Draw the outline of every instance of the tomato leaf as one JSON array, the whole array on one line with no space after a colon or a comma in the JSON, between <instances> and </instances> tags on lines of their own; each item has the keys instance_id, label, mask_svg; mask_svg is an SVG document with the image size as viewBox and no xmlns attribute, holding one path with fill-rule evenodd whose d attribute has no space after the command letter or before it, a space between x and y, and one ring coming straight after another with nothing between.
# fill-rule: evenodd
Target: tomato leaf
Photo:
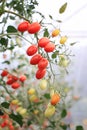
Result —
<instances>
[{"instance_id":1,"label":"tomato leaf","mask_svg":"<svg viewBox=\"0 0 87 130\"><path fill-rule=\"evenodd\" d=\"M49 93L45 93L44 96L45 98L50 99L50 94Z\"/></svg>"},{"instance_id":2,"label":"tomato leaf","mask_svg":"<svg viewBox=\"0 0 87 130\"><path fill-rule=\"evenodd\" d=\"M8 109L10 104L8 102L5 102L1 103L1 106Z\"/></svg>"},{"instance_id":3,"label":"tomato leaf","mask_svg":"<svg viewBox=\"0 0 87 130\"><path fill-rule=\"evenodd\" d=\"M67 2L61 6L59 10L60 15L61 14L65 12L67 6Z\"/></svg>"},{"instance_id":4,"label":"tomato leaf","mask_svg":"<svg viewBox=\"0 0 87 130\"><path fill-rule=\"evenodd\" d=\"M17 32L17 29L13 26L8 26L7 29L7 33L12 33Z\"/></svg>"},{"instance_id":5,"label":"tomato leaf","mask_svg":"<svg viewBox=\"0 0 87 130\"><path fill-rule=\"evenodd\" d=\"M21 119L23 119L21 115L17 115L12 113L12 114L9 115L9 117L15 121L21 126L23 125L23 120Z\"/></svg>"},{"instance_id":6,"label":"tomato leaf","mask_svg":"<svg viewBox=\"0 0 87 130\"><path fill-rule=\"evenodd\" d=\"M76 130L83 130L85 129L81 126L76 126Z\"/></svg>"},{"instance_id":7,"label":"tomato leaf","mask_svg":"<svg viewBox=\"0 0 87 130\"><path fill-rule=\"evenodd\" d=\"M45 28L44 33L44 37L49 37L49 34L48 29Z\"/></svg>"},{"instance_id":8,"label":"tomato leaf","mask_svg":"<svg viewBox=\"0 0 87 130\"><path fill-rule=\"evenodd\" d=\"M66 109L63 109L61 115L62 118L66 117L67 113Z\"/></svg>"}]
</instances>

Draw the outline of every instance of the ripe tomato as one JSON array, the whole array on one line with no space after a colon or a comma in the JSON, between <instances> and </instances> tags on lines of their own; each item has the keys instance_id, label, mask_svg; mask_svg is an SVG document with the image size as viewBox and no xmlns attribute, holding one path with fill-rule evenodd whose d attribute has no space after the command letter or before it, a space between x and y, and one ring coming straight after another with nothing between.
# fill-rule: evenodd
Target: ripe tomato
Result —
<instances>
[{"instance_id":1,"label":"ripe tomato","mask_svg":"<svg viewBox=\"0 0 87 130\"><path fill-rule=\"evenodd\" d=\"M65 44L65 43L67 40L67 36L63 36L61 37L59 42L61 43L59 44Z\"/></svg>"},{"instance_id":2,"label":"ripe tomato","mask_svg":"<svg viewBox=\"0 0 87 130\"><path fill-rule=\"evenodd\" d=\"M34 55L37 51L38 50L36 45L32 45L29 47L28 48L26 52L28 56L30 56Z\"/></svg>"},{"instance_id":3,"label":"ripe tomato","mask_svg":"<svg viewBox=\"0 0 87 130\"><path fill-rule=\"evenodd\" d=\"M47 52L53 52L55 48L55 44L50 42L45 46L44 50Z\"/></svg>"},{"instance_id":4,"label":"ripe tomato","mask_svg":"<svg viewBox=\"0 0 87 130\"><path fill-rule=\"evenodd\" d=\"M39 54L36 54L31 58L30 63L30 64L35 65L39 63L39 62L42 58L43 57Z\"/></svg>"},{"instance_id":5,"label":"ripe tomato","mask_svg":"<svg viewBox=\"0 0 87 130\"><path fill-rule=\"evenodd\" d=\"M37 79L41 79L45 76L46 72L46 69L40 70L42 69L38 69L36 73L36 77Z\"/></svg>"},{"instance_id":6,"label":"ripe tomato","mask_svg":"<svg viewBox=\"0 0 87 130\"><path fill-rule=\"evenodd\" d=\"M20 84L18 82L14 82L11 87L14 89L16 89L20 87Z\"/></svg>"},{"instance_id":7,"label":"ripe tomato","mask_svg":"<svg viewBox=\"0 0 87 130\"><path fill-rule=\"evenodd\" d=\"M48 60L46 58L42 58L39 62L38 64L38 68L41 69L45 69L48 65Z\"/></svg>"},{"instance_id":8,"label":"ripe tomato","mask_svg":"<svg viewBox=\"0 0 87 130\"><path fill-rule=\"evenodd\" d=\"M13 125L9 125L9 130L15 130Z\"/></svg>"},{"instance_id":9,"label":"ripe tomato","mask_svg":"<svg viewBox=\"0 0 87 130\"><path fill-rule=\"evenodd\" d=\"M23 82L26 80L26 76L25 75L21 75L19 78L20 81Z\"/></svg>"},{"instance_id":10,"label":"ripe tomato","mask_svg":"<svg viewBox=\"0 0 87 130\"><path fill-rule=\"evenodd\" d=\"M60 95L56 93L55 92L53 96L52 94L51 101L52 106L53 105L56 105L60 100Z\"/></svg>"},{"instance_id":11,"label":"ripe tomato","mask_svg":"<svg viewBox=\"0 0 87 130\"><path fill-rule=\"evenodd\" d=\"M8 71L7 70L3 70L1 74L2 77L4 77L8 75Z\"/></svg>"},{"instance_id":12,"label":"ripe tomato","mask_svg":"<svg viewBox=\"0 0 87 130\"><path fill-rule=\"evenodd\" d=\"M18 25L18 31L22 32L27 31L29 26L30 26L30 23L27 21L25 21L21 23Z\"/></svg>"},{"instance_id":13,"label":"ripe tomato","mask_svg":"<svg viewBox=\"0 0 87 130\"><path fill-rule=\"evenodd\" d=\"M59 29L55 29L54 31L53 29L52 36L53 37L55 37L59 35L60 34L60 30Z\"/></svg>"},{"instance_id":14,"label":"ripe tomato","mask_svg":"<svg viewBox=\"0 0 87 130\"><path fill-rule=\"evenodd\" d=\"M38 44L38 46L43 48L51 41L46 37L42 37L44 38L39 39Z\"/></svg>"},{"instance_id":15,"label":"ripe tomato","mask_svg":"<svg viewBox=\"0 0 87 130\"><path fill-rule=\"evenodd\" d=\"M28 28L28 32L31 34L32 34L36 33L40 30L41 26L38 22L33 22L33 24L32 22Z\"/></svg>"},{"instance_id":16,"label":"ripe tomato","mask_svg":"<svg viewBox=\"0 0 87 130\"><path fill-rule=\"evenodd\" d=\"M6 84L10 85L15 82L12 78L9 78L6 83Z\"/></svg>"}]
</instances>

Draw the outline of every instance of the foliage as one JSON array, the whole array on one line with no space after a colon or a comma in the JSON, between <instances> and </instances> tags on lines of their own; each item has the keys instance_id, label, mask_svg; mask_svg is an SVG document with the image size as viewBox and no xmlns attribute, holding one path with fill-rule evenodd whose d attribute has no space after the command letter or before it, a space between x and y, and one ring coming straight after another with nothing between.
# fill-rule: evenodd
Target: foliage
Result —
<instances>
[{"instance_id":1,"label":"foliage","mask_svg":"<svg viewBox=\"0 0 87 130\"><path fill-rule=\"evenodd\" d=\"M66 119L68 118L68 112L71 105L72 100L73 96L72 89L62 77L64 77L66 71L68 74L68 67L71 62L71 56L73 56L69 47L75 44L68 43L68 37L62 35L61 29L57 27L61 20L54 20L53 16L49 15L50 23L45 22L45 17L42 13L37 11L36 7L39 3L35 0L12 0L8 1L4 0L0 2L0 13L1 19L0 24L2 28L0 31L0 51L3 58L1 62L2 68L1 66L0 81L0 117L1 115L0 121L0 125L3 129L7 128L11 130L19 129L20 127L24 129L34 129L34 127L41 130L54 130L52 129L59 130L57 129L63 130L67 130L67 128L70 128L70 124L66 123ZM43 58L49 62L44 62L36 64L36 63L41 61L41 58L38 62L38 58L33 59L33 65L30 61L35 53L39 54ZM59 13L63 13L66 9L67 3L66 3L59 8ZM46 74L37 73L38 67L46 69ZM59 96L59 100L55 96L55 100L53 99L56 105L50 104L54 94L56 94ZM28 50L33 44L37 47L35 51L33 47L29 54ZM45 37L47 41L38 44L39 40ZM71 93L71 97L68 101L68 94ZM35 18L35 14L40 19L36 20ZM78 130L78 127L81 129L83 127L79 126L76 128ZM23 25L20 30L20 24ZM42 48L40 44L44 44ZM11 22L9 26L9 19ZM34 54L31 57L30 54ZM31 26L33 24L34 28ZM45 44L47 45L45 49ZM5 121L8 120L8 123ZM62 72L63 69L63 74Z\"/></svg>"}]
</instances>

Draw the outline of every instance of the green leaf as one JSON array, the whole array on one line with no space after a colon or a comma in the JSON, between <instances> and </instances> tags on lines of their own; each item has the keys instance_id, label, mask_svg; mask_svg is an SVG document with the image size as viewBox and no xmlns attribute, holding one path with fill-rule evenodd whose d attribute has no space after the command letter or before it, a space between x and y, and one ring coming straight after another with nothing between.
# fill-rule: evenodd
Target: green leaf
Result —
<instances>
[{"instance_id":1,"label":"green leaf","mask_svg":"<svg viewBox=\"0 0 87 130\"><path fill-rule=\"evenodd\" d=\"M8 102L5 102L1 103L1 106L8 109L10 104Z\"/></svg>"},{"instance_id":2,"label":"green leaf","mask_svg":"<svg viewBox=\"0 0 87 130\"><path fill-rule=\"evenodd\" d=\"M59 10L60 15L61 14L65 12L67 6L67 2L61 6Z\"/></svg>"},{"instance_id":3,"label":"green leaf","mask_svg":"<svg viewBox=\"0 0 87 130\"><path fill-rule=\"evenodd\" d=\"M53 53L52 56L53 59L56 58L57 55L55 54L57 53Z\"/></svg>"},{"instance_id":4,"label":"green leaf","mask_svg":"<svg viewBox=\"0 0 87 130\"><path fill-rule=\"evenodd\" d=\"M63 109L61 115L62 118L66 117L67 113L66 109Z\"/></svg>"},{"instance_id":5,"label":"green leaf","mask_svg":"<svg viewBox=\"0 0 87 130\"><path fill-rule=\"evenodd\" d=\"M17 29L13 26L8 26L7 29L7 33L13 33L17 32Z\"/></svg>"},{"instance_id":6,"label":"green leaf","mask_svg":"<svg viewBox=\"0 0 87 130\"><path fill-rule=\"evenodd\" d=\"M49 93L45 93L44 96L45 98L50 99L50 94Z\"/></svg>"},{"instance_id":7,"label":"green leaf","mask_svg":"<svg viewBox=\"0 0 87 130\"><path fill-rule=\"evenodd\" d=\"M0 109L0 116L4 115L4 114Z\"/></svg>"},{"instance_id":8,"label":"green leaf","mask_svg":"<svg viewBox=\"0 0 87 130\"><path fill-rule=\"evenodd\" d=\"M53 19L52 15L49 15L50 19Z\"/></svg>"},{"instance_id":9,"label":"green leaf","mask_svg":"<svg viewBox=\"0 0 87 130\"><path fill-rule=\"evenodd\" d=\"M23 125L23 120L22 122L23 119L21 115L17 115L12 113L12 114L9 115L9 117L15 121L21 126Z\"/></svg>"},{"instance_id":10,"label":"green leaf","mask_svg":"<svg viewBox=\"0 0 87 130\"><path fill-rule=\"evenodd\" d=\"M76 130L83 130L85 129L81 126L76 126Z\"/></svg>"},{"instance_id":11,"label":"green leaf","mask_svg":"<svg viewBox=\"0 0 87 130\"><path fill-rule=\"evenodd\" d=\"M25 66L27 64L20 64L22 65L18 65L18 69L19 69Z\"/></svg>"},{"instance_id":12,"label":"green leaf","mask_svg":"<svg viewBox=\"0 0 87 130\"><path fill-rule=\"evenodd\" d=\"M29 119L27 123L28 126L32 124L32 123Z\"/></svg>"},{"instance_id":13,"label":"green leaf","mask_svg":"<svg viewBox=\"0 0 87 130\"><path fill-rule=\"evenodd\" d=\"M49 34L48 29L45 28L44 33L44 37L49 37Z\"/></svg>"},{"instance_id":14,"label":"green leaf","mask_svg":"<svg viewBox=\"0 0 87 130\"><path fill-rule=\"evenodd\" d=\"M11 20L15 20L15 17L11 15L9 16Z\"/></svg>"},{"instance_id":15,"label":"green leaf","mask_svg":"<svg viewBox=\"0 0 87 130\"><path fill-rule=\"evenodd\" d=\"M60 125L60 126L63 130L67 130L67 125L65 123L64 125Z\"/></svg>"},{"instance_id":16,"label":"green leaf","mask_svg":"<svg viewBox=\"0 0 87 130\"><path fill-rule=\"evenodd\" d=\"M6 47L7 47L8 43L8 39L4 38L1 38L0 40L0 44Z\"/></svg>"},{"instance_id":17,"label":"green leaf","mask_svg":"<svg viewBox=\"0 0 87 130\"><path fill-rule=\"evenodd\" d=\"M75 42L69 44L72 46L77 43Z\"/></svg>"},{"instance_id":18,"label":"green leaf","mask_svg":"<svg viewBox=\"0 0 87 130\"><path fill-rule=\"evenodd\" d=\"M9 66L10 62L11 61L5 60L7 61L2 62L2 64L8 64Z\"/></svg>"}]
</instances>

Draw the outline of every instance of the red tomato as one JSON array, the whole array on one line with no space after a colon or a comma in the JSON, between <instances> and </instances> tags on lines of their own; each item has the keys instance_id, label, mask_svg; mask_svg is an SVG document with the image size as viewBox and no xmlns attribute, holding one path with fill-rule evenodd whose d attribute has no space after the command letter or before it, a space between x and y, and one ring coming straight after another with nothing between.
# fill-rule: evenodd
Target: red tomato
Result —
<instances>
[{"instance_id":1,"label":"red tomato","mask_svg":"<svg viewBox=\"0 0 87 130\"><path fill-rule=\"evenodd\" d=\"M31 35L32 34L36 33L40 30L41 26L38 22L34 22L28 27L28 31Z\"/></svg>"},{"instance_id":2,"label":"red tomato","mask_svg":"<svg viewBox=\"0 0 87 130\"><path fill-rule=\"evenodd\" d=\"M10 85L15 82L14 81L12 78L9 78L6 83L6 84Z\"/></svg>"},{"instance_id":3,"label":"red tomato","mask_svg":"<svg viewBox=\"0 0 87 130\"><path fill-rule=\"evenodd\" d=\"M21 75L19 79L22 83L23 82L26 80L26 76L25 75Z\"/></svg>"},{"instance_id":4,"label":"red tomato","mask_svg":"<svg viewBox=\"0 0 87 130\"><path fill-rule=\"evenodd\" d=\"M3 70L1 74L2 77L4 77L8 75L8 71L7 70Z\"/></svg>"},{"instance_id":5,"label":"red tomato","mask_svg":"<svg viewBox=\"0 0 87 130\"><path fill-rule=\"evenodd\" d=\"M30 56L34 55L37 51L38 50L36 45L32 45L29 47L28 48L26 52L28 56Z\"/></svg>"},{"instance_id":6,"label":"red tomato","mask_svg":"<svg viewBox=\"0 0 87 130\"><path fill-rule=\"evenodd\" d=\"M46 58L42 58L39 62L38 64L38 68L41 69L45 69L48 65L48 60Z\"/></svg>"},{"instance_id":7,"label":"red tomato","mask_svg":"<svg viewBox=\"0 0 87 130\"><path fill-rule=\"evenodd\" d=\"M56 93L51 97L51 103L52 105L56 105L60 100L60 95Z\"/></svg>"},{"instance_id":8,"label":"red tomato","mask_svg":"<svg viewBox=\"0 0 87 130\"><path fill-rule=\"evenodd\" d=\"M18 82L14 82L11 87L14 89L16 89L20 87L20 84Z\"/></svg>"},{"instance_id":9,"label":"red tomato","mask_svg":"<svg viewBox=\"0 0 87 130\"><path fill-rule=\"evenodd\" d=\"M46 37L42 37L44 38L39 39L38 44L38 46L43 48L51 41Z\"/></svg>"},{"instance_id":10,"label":"red tomato","mask_svg":"<svg viewBox=\"0 0 87 130\"><path fill-rule=\"evenodd\" d=\"M47 52L53 52L55 48L55 44L50 42L45 46L44 50Z\"/></svg>"},{"instance_id":11,"label":"red tomato","mask_svg":"<svg viewBox=\"0 0 87 130\"><path fill-rule=\"evenodd\" d=\"M9 130L14 130L14 126L13 125L9 125Z\"/></svg>"},{"instance_id":12,"label":"red tomato","mask_svg":"<svg viewBox=\"0 0 87 130\"><path fill-rule=\"evenodd\" d=\"M38 69L36 73L36 77L37 79L41 79L45 76L46 72L46 69L40 70L42 69Z\"/></svg>"},{"instance_id":13,"label":"red tomato","mask_svg":"<svg viewBox=\"0 0 87 130\"><path fill-rule=\"evenodd\" d=\"M27 31L29 26L30 26L30 23L27 21L25 21L21 23L18 25L18 31L22 32Z\"/></svg>"},{"instance_id":14,"label":"red tomato","mask_svg":"<svg viewBox=\"0 0 87 130\"><path fill-rule=\"evenodd\" d=\"M41 59L42 59L42 56L39 54L37 54L33 56L30 61L30 64L34 65L38 64Z\"/></svg>"}]
</instances>

